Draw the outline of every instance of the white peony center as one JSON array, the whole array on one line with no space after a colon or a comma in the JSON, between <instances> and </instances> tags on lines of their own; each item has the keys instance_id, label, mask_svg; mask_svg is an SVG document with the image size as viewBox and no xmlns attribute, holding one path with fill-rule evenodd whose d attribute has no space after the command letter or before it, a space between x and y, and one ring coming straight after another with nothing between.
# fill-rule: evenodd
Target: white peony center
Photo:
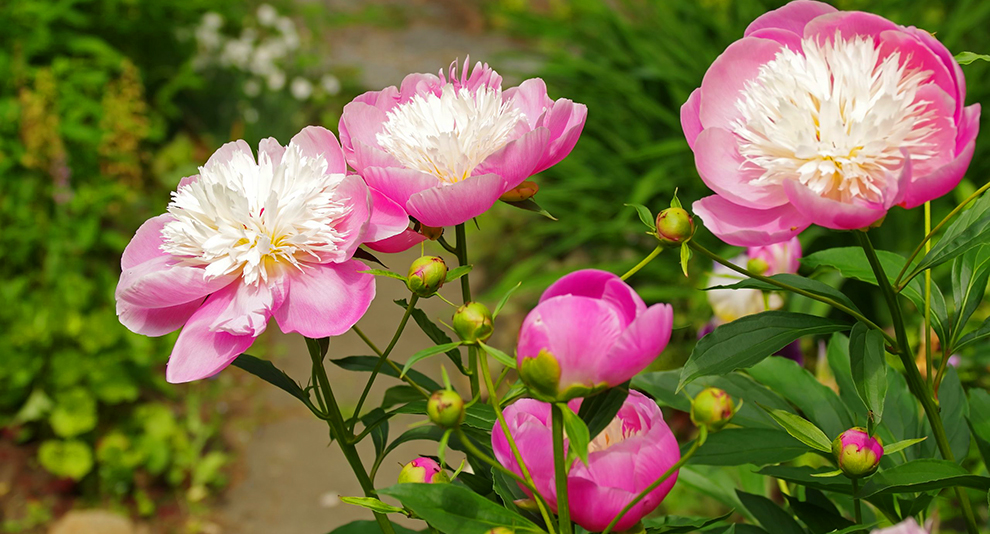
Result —
<instances>
[{"instance_id":1,"label":"white peony center","mask_svg":"<svg viewBox=\"0 0 990 534\"><path fill-rule=\"evenodd\" d=\"M763 173L750 184L761 186L780 183L795 177L820 196L846 202L855 199L882 203L888 181L896 179L904 162L904 149L914 163L935 157L936 146L930 139L937 130L935 112L927 108L928 101L915 101L920 86L929 80L932 72L906 68L907 59L896 52L884 58L871 37L856 37L845 41L838 32L833 41L820 43L813 39L803 40L803 53L785 48L778 52L775 59L762 66L757 77L746 84L736 105L742 116L733 123L732 129L740 138L739 151L746 161L745 166Z\"/></svg>"},{"instance_id":2,"label":"white peony center","mask_svg":"<svg viewBox=\"0 0 990 534\"><path fill-rule=\"evenodd\" d=\"M589 444L588 453L605 450L631 437L639 434L639 431L626 426L621 418L615 417L604 430L599 433Z\"/></svg>"},{"instance_id":3,"label":"white peony center","mask_svg":"<svg viewBox=\"0 0 990 534\"><path fill-rule=\"evenodd\" d=\"M216 163L200 168L199 179L174 191L167 211L176 218L164 226L162 250L195 265L205 265L205 276L209 278L240 272L245 283L256 285L290 268L301 269L306 262L320 262L320 253L333 253L344 240L335 226L351 209L335 199L335 189L344 178L345 174L326 174L328 164L323 156L306 157L297 146L289 144L279 165L275 165L265 152L260 152L257 162L250 153L237 151L228 162Z\"/></svg>"},{"instance_id":4,"label":"white peony center","mask_svg":"<svg viewBox=\"0 0 990 534\"><path fill-rule=\"evenodd\" d=\"M415 169L437 177L443 184L453 184L468 178L478 165L509 142L522 114L511 102L502 102L501 89L482 87L473 92L463 88L458 90L450 83L443 87L441 95L416 95L409 101L388 112L383 132L376 134L380 146L407 168Z\"/></svg>"}]
</instances>

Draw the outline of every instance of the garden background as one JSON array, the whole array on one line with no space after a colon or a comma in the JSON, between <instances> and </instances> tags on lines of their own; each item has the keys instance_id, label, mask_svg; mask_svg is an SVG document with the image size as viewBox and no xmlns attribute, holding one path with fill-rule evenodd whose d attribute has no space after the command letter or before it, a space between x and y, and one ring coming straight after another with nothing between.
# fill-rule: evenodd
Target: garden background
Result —
<instances>
[{"instance_id":1,"label":"garden background","mask_svg":"<svg viewBox=\"0 0 990 534\"><path fill-rule=\"evenodd\" d=\"M675 190L686 203L707 194L681 132L678 110L714 58L758 15L783 3L758 0L512 0L308 1L259 3L224 0L2 0L0 15L0 532L132 532L324 533L367 512L339 502L337 496L361 493L320 421L235 368L212 380L179 386L165 384L163 368L175 335L152 339L130 333L116 321L113 298L121 251L142 221L164 211L170 192L223 142L241 137L255 147L263 132L285 142L305 124L321 124L335 131L341 106L365 90L398 84L407 72L435 72L457 58L487 61L513 84L526 77L543 77L553 98L564 96L589 106L588 124L573 154L538 177L540 204L558 219L554 222L501 204L470 233L476 266L472 281L484 302L523 281L496 334L509 346L524 312L547 284L579 265L622 272L655 246L627 202L663 208ZM932 30L951 51L990 52L990 3L977 0L834 1L841 10L868 9L894 21ZM676 308L674 339L656 368L677 367L711 314L704 298L706 263L697 260L686 280L671 253L663 255L632 281L645 300L671 302ZM660 508L683 515L711 514L719 477L735 487L764 482L740 468L693 469ZM252 354L272 359L298 379L310 368L301 339L269 331L255 345ZM905 249L922 236L921 211L893 210L875 238L880 249ZM382 338L403 311L389 301L406 294L400 283L381 278L378 298L360 325ZM987 136L981 138L967 178L952 194L932 203L936 221L985 181L990 167ZM968 102L990 103L990 64L967 65ZM958 373L966 385L987 387L990 353L965 357ZM331 358L366 353L350 333L332 341ZM801 234L806 253L833 245L818 228ZM830 378L808 344L806 365L826 384ZM410 329L398 348L423 346L425 335ZM414 251L385 260L400 272L415 255ZM399 470L393 464L378 475L386 486ZM408 459L423 451L408 445L395 456ZM446 309L433 300L426 312L437 318ZM794 298L791 305L819 313L809 302ZM859 308L878 311L880 302L860 301ZM87 516L68 511L89 508L105 511ZM975 314L980 321L990 314L985 302ZM486 282L485 272L500 274L498 284ZM710 235L699 236L708 245L719 246Z\"/></svg>"}]
</instances>

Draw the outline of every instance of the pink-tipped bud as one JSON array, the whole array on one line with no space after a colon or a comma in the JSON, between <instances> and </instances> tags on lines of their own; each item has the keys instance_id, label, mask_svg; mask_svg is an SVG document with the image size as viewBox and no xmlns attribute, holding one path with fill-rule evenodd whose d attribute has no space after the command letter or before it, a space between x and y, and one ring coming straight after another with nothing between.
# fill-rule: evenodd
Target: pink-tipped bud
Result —
<instances>
[{"instance_id":1,"label":"pink-tipped bud","mask_svg":"<svg viewBox=\"0 0 990 534\"><path fill-rule=\"evenodd\" d=\"M682 208L668 208L661 211L658 215L656 221L657 235L660 241L665 245L681 245L693 236L695 228L693 223L693 219L689 212Z\"/></svg>"},{"instance_id":2,"label":"pink-tipped bud","mask_svg":"<svg viewBox=\"0 0 990 534\"><path fill-rule=\"evenodd\" d=\"M711 431L717 431L724 427L731 419L735 413L736 408L731 398L725 391L710 386L702 391L693 399L690 416L696 426L705 426Z\"/></svg>"},{"instance_id":3,"label":"pink-tipped bud","mask_svg":"<svg viewBox=\"0 0 990 534\"><path fill-rule=\"evenodd\" d=\"M491 313L485 305L477 302L468 302L457 309L452 318L452 325L454 330L462 341L469 343L474 343L487 340L493 334L493 318Z\"/></svg>"},{"instance_id":4,"label":"pink-tipped bud","mask_svg":"<svg viewBox=\"0 0 990 534\"><path fill-rule=\"evenodd\" d=\"M444 472L437 462L427 457L420 457L404 465L398 477L398 483L446 483L450 482L448 475Z\"/></svg>"},{"instance_id":5,"label":"pink-tipped bud","mask_svg":"<svg viewBox=\"0 0 990 534\"><path fill-rule=\"evenodd\" d=\"M460 395L454 391L448 390L438 390L432 394L427 404L427 413L431 421L438 426L445 428L453 428L459 426L463 421L465 417L465 409L464 402Z\"/></svg>"},{"instance_id":6,"label":"pink-tipped bud","mask_svg":"<svg viewBox=\"0 0 990 534\"><path fill-rule=\"evenodd\" d=\"M515 188L504 193L499 199L506 202L519 202L527 200L531 198L537 194L539 190L538 186L535 182L527 180Z\"/></svg>"},{"instance_id":7,"label":"pink-tipped bud","mask_svg":"<svg viewBox=\"0 0 990 534\"><path fill-rule=\"evenodd\" d=\"M854 427L839 435L832 443L832 452L840 470L849 478L859 478L871 475L877 470L884 451L882 443L879 437L870 437L866 430L860 427Z\"/></svg>"},{"instance_id":8,"label":"pink-tipped bud","mask_svg":"<svg viewBox=\"0 0 990 534\"><path fill-rule=\"evenodd\" d=\"M422 256L414 261L409 268L406 284L408 289L417 296L424 297L432 296L436 291L442 287L448 272L447 266L442 258L434 256Z\"/></svg>"}]
</instances>

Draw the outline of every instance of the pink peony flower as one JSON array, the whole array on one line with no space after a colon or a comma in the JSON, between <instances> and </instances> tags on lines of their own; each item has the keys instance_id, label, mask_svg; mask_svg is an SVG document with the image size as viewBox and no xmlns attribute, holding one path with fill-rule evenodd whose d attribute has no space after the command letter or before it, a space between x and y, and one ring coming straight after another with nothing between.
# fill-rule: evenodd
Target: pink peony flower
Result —
<instances>
[{"instance_id":1,"label":"pink peony flower","mask_svg":"<svg viewBox=\"0 0 990 534\"><path fill-rule=\"evenodd\" d=\"M681 459L676 439L664 421L661 411L654 402L639 392L631 391L615 418L589 445L588 466L575 459L568 474L569 507L572 519L585 529L595 532L603 530L624 507ZM524 398L505 408L506 423L539 492L547 501L553 512L557 510L553 457L550 404ZM627 513L614 528L617 532L627 529L654 510L672 489L678 475L674 473ZM492 447L498 461L517 474L521 472L502 429L497 423L492 432ZM576 411L580 405L580 399L570 402L571 409Z\"/></svg>"},{"instance_id":2,"label":"pink peony flower","mask_svg":"<svg viewBox=\"0 0 990 534\"><path fill-rule=\"evenodd\" d=\"M167 365L166 379L174 384L209 377L226 367L264 331L270 317L274 316L283 332L296 332L315 338L338 335L347 331L364 314L375 294L374 276L360 273L367 265L351 258L360 244L395 236L407 226L407 217L392 201L369 189L359 176L347 176L343 152L332 133L320 127L305 127L285 148L272 138L261 140L257 160L244 140L228 143L213 154L197 175L182 179L167 212L144 223L126 248L121 259L122 273L115 293L119 319L130 331L157 337L182 328Z\"/></svg>"},{"instance_id":3,"label":"pink peony flower","mask_svg":"<svg viewBox=\"0 0 990 534\"><path fill-rule=\"evenodd\" d=\"M572 150L583 128L587 112L586 107L566 99L550 100L543 81L537 78L524 81L520 86L502 92L500 75L479 62L469 74L466 62L459 78L455 61L446 75L414 74L407 75L399 89L392 87L363 94L344 107L339 127L341 139L348 162L371 186L399 204L410 215L424 225L438 227L460 224L487 211L502 194L517 187L527 178L556 164Z\"/></svg>"},{"instance_id":4,"label":"pink peony flower","mask_svg":"<svg viewBox=\"0 0 990 534\"><path fill-rule=\"evenodd\" d=\"M709 229L727 243L742 246L762 245L788 240L812 224L834 229L859 229L879 221L894 204L908 209L945 194L957 185L970 163L979 126L980 104L964 107L965 82L961 69L947 49L925 30L899 26L879 16L861 12L841 12L825 3L797 0L757 18L746 30L743 38L730 45L712 64L701 83L681 109L682 126L703 181L716 193L693 204Z\"/></svg>"},{"instance_id":5,"label":"pink peony flower","mask_svg":"<svg viewBox=\"0 0 990 534\"><path fill-rule=\"evenodd\" d=\"M930 531L920 526L914 518L908 518L902 522L886 528L872 530L870 534L929 534Z\"/></svg>"},{"instance_id":6,"label":"pink peony flower","mask_svg":"<svg viewBox=\"0 0 990 534\"><path fill-rule=\"evenodd\" d=\"M759 313L764 311L780 309L784 303L783 298L777 293L765 294L762 290L752 289L711 289L706 292L706 297L715 315L713 322L717 325L733 321L742 317ZM737 265L747 266L752 270L768 276L784 273L796 273L799 266L802 250L796 236L787 241L760 247L750 247L745 254L739 255L731 261ZM732 285L746 278L721 264L715 263L708 281L708 287Z\"/></svg>"},{"instance_id":7,"label":"pink peony flower","mask_svg":"<svg viewBox=\"0 0 990 534\"><path fill-rule=\"evenodd\" d=\"M543 294L538 305L528 314L521 328L517 350L519 372L531 391L547 400L566 400L625 382L647 367L665 348L671 336L673 312L669 304L658 304L648 307L632 288L614 274L603 271L587 269L568 274L549 287Z\"/></svg>"},{"instance_id":8,"label":"pink peony flower","mask_svg":"<svg viewBox=\"0 0 990 534\"><path fill-rule=\"evenodd\" d=\"M871 437L866 430L860 427L854 427L838 435L832 443L832 452L837 464L844 474L852 479L872 475L877 469L884 452L883 445L879 438Z\"/></svg>"}]
</instances>

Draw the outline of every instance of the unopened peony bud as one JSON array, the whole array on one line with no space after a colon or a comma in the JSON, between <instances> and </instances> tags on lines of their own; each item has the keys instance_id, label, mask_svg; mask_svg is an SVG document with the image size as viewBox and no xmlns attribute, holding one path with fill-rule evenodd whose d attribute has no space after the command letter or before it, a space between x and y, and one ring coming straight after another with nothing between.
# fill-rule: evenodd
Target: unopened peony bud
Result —
<instances>
[{"instance_id":1,"label":"unopened peony bud","mask_svg":"<svg viewBox=\"0 0 990 534\"><path fill-rule=\"evenodd\" d=\"M428 297L433 295L443 284L448 272L447 266L442 258L434 256L422 256L414 261L409 268L406 284L408 289L413 293L421 297Z\"/></svg>"},{"instance_id":2,"label":"unopened peony bud","mask_svg":"<svg viewBox=\"0 0 990 534\"><path fill-rule=\"evenodd\" d=\"M759 275L765 274L769 269L769 265L764 259L760 258L752 258L747 261L746 269L750 271Z\"/></svg>"},{"instance_id":3,"label":"unopened peony bud","mask_svg":"<svg viewBox=\"0 0 990 534\"><path fill-rule=\"evenodd\" d=\"M717 431L724 427L731 419L735 413L736 409L731 397L724 391L712 386L701 391L692 402L690 418L696 426L706 426L711 431Z\"/></svg>"},{"instance_id":4,"label":"unopened peony bud","mask_svg":"<svg viewBox=\"0 0 990 534\"><path fill-rule=\"evenodd\" d=\"M473 343L486 340L493 334L493 319L491 313L486 306L477 302L468 302L457 309L452 320L452 325L454 330L462 341L469 343Z\"/></svg>"},{"instance_id":5,"label":"unopened peony bud","mask_svg":"<svg viewBox=\"0 0 990 534\"><path fill-rule=\"evenodd\" d=\"M514 189L508 191L501 196L500 200L507 202L519 202L527 200L536 195L539 190L538 186L535 182L529 181L525 181Z\"/></svg>"},{"instance_id":6,"label":"unopened peony bud","mask_svg":"<svg viewBox=\"0 0 990 534\"><path fill-rule=\"evenodd\" d=\"M692 216L687 211L682 208L669 208L661 211L656 218L657 235L660 241L665 245L678 245L682 244L691 238L694 232L694 226Z\"/></svg>"},{"instance_id":7,"label":"unopened peony bud","mask_svg":"<svg viewBox=\"0 0 990 534\"><path fill-rule=\"evenodd\" d=\"M451 481L447 475L435 461L426 457L420 457L404 465L398 477L398 483L447 483Z\"/></svg>"},{"instance_id":8,"label":"unopened peony bud","mask_svg":"<svg viewBox=\"0 0 990 534\"><path fill-rule=\"evenodd\" d=\"M485 534L515 534L515 531L505 527L496 527L485 532Z\"/></svg>"},{"instance_id":9,"label":"unopened peony bud","mask_svg":"<svg viewBox=\"0 0 990 534\"><path fill-rule=\"evenodd\" d=\"M444 227L433 227L417 224L415 230L427 238L434 241L438 240L442 236L444 232Z\"/></svg>"},{"instance_id":10,"label":"unopened peony bud","mask_svg":"<svg viewBox=\"0 0 990 534\"><path fill-rule=\"evenodd\" d=\"M433 393L427 404L427 413L431 421L438 426L445 428L451 428L459 426L463 421L465 417L465 410L463 400L459 394L454 391L448 390L440 390Z\"/></svg>"},{"instance_id":11,"label":"unopened peony bud","mask_svg":"<svg viewBox=\"0 0 990 534\"><path fill-rule=\"evenodd\" d=\"M848 478L859 478L871 475L877 470L884 451L882 443L879 437L870 437L866 430L860 427L854 427L840 434L832 443L832 451L839 468Z\"/></svg>"}]
</instances>

